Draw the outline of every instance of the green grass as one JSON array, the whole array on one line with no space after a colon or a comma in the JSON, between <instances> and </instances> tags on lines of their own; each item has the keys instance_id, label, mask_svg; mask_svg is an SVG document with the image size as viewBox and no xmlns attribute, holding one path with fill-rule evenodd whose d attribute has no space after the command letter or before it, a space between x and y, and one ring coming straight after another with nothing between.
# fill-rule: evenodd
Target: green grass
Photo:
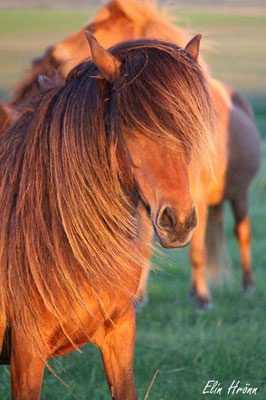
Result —
<instances>
[{"instance_id":1,"label":"green grass","mask_svg":"<svg viewBox=\"0 0 266 400\"><path fill-rule=\"evenodd\" d=\"M192 300L188 298L190 269L186 249L167 251L164 259L158 261L162 271L152 274L149 286L149 302L137 317L137 335L135 353L135 376L139 397L143 399L155 370L160 369L148 400L205 400L230 399L243 400L247 398L266 399L266 278L265 272L266 258L265 246L266 222L266 146L264 142L262 167L252 187L251 210L253 233L253 267L256 280L256 292L252 297L244 295L241 286L241 270L236 243L232 234L233 222L229 209L226 228L229 252L232 260L231 278L223 284L212 286L214 309L206 313L198 313ZM249 97L255 110L256 120L262 134L266 137L266 61L265 57L266 17L258 17L194 11L179 13L180 24L202 34L215 43L216 52L208 53L207 58L215 75L226 82L244 91ZM88 17L88 11L50 10L0 11L0 28L1 46L0 77L1 99L8 99L8 94L29 64L30 59L41 54L44 48L62 38L85 23ZM91 345L85 345L82 354L76 352L52 363L55 370L69 387L64 387L52 374L46 371L41 399L53 400L84 399L102 400L109 398L99 351ZM226 387L234 380L240 380L243 384L247 382L259 387L257 396L232 396L202 395L203 388L209 379L217 379ZM9 387L10 373L8 367L0 367L0 400L9 399Z\"/></svg>"}]
</instances>

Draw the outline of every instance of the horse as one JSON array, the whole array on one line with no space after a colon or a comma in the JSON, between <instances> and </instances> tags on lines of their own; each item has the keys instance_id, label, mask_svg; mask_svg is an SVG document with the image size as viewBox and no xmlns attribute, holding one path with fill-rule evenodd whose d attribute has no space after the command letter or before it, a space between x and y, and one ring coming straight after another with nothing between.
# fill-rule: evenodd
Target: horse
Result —
<instances>
[{"instance_id":1,"label":"horse","mask_svg":"<svg viewBox=\"0 0 266 400\"><path fill-rule=\"evenodd\" d=\"M142 268L146 261L142 251L142 238L139 232L137 213L139 202L147 211L159 242L165 247L179 247L187 244L197 223L195 204L191 194L190 176L199 169L211 176L214 153L214 146L211 131L215 124L215 116L207 82L197 60L200 35L191 40L184 49L170 43L148 39L125 42L106 51L90 32L87 36L92 59L76 66L69 74L64 84L47 81L46 87L20 108L20 116L2 136L0 144L0 344L2 362L11 362L12 400L37 400L40 396L44 368L50 358L66 354L79 348L87 342L92 342L100 349L112 399L132 400L137 398L133 377L133 359L135 328L134 299L138 286Z\"/></svg>"},{"instance_id":2,"label":"horse","mask_svg":"<svg viewBox=\"0 0 266 400\"><path fill-rule=\"evenodd\" d=\"M195 199L198 206L198 225L192 237L189 254L192 266L191 287L191 296L196 297L199 308L211 308L211 298L207 283L206 268L208 264L215 270L222 264L221 240L223 239L223 204L226 199L231 203L235 221L235 231L240 251L243 275L243 287L247 292L252 290L253 286L250 251L251 231L248 213L248 198L249 186L259 167L260 161L260 141L251 109L246 99L242 94L214 79L209 72L203 58L198 59L206 74L218 119L217 130L213 132L217 156L214 176L212 180L207 180L202 176L199 184L200 188L195 195ZM54 76L54 69L58 69L60 76L64 79L71 68L89 55L89 51L84 38L84 31L87 30L93 33L104 48L124 40L144 38L155 38L168 41L182 47L188 42L188 35L185 31L169 23L167 19L157 11L156 7L150 2L143 2L136 0L113 0L100 8L93 20L89 25L68 37L56 45L49 48L43 56L35 60L27 76L17 89L11 104L16 105L40 89L38 79L39 75L43 74L50 77ZM143 251L146 255L151 254L151 242L153 234L152 225L148 230L149 222L142 209L141 214L144 228L143 232L147 247L143 246ZM146 289L149 270L149 263L143 272L138 293L139 303L146 297Z\"/></svg>"}]
</instances>

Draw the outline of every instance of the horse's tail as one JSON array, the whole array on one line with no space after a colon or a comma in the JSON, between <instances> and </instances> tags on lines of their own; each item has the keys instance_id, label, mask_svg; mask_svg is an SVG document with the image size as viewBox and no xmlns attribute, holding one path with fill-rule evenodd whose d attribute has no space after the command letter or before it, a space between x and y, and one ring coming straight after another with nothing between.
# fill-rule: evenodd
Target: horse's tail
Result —
<instances>
[{"instance_id":1,"label":"horse's tail","mask_svg":"<svg viewBox=\"0 0 266 400\"><path fill-rule=\"evenodd\" d=\"M209 278L213 280L217 280L220 273L225 271L226 263L227 260L224 233L224 221L223 204L221 204L214 206L209 207L208 219L207 223L206 236L207 258L207 273Z\"/></svg>"}]
</instances>

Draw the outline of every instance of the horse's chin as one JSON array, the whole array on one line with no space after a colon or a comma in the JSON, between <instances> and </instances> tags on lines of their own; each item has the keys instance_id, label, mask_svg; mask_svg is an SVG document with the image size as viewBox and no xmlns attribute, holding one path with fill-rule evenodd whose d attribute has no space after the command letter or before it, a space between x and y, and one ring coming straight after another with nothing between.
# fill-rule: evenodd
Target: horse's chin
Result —
<instances>
[{"instance_id":1,"label":"horse's chin","mask_svg":"<svg viewBox=\"0 0 266 400\"><path fill-rule=\"evenodd\" d=\"M168 241L162 240L159 239L159 242L162 247L167 249L180 248L188 246L190 242L190 239L184 242L175 241L175 242Z\"/></svg>"},{"instance_id":2,"label":"horse's chin","mask_svg":"<svg viewBox=\"0 0 266 400\"><path fill-rule=\"evenodd\" d=\"M192 236L192 232L189 233L186 238L182 239L183 240L174 239L174 238L170 236L170 237L159 235L157 231L156 234L156 235L159 242L162 247L167 249L180 248L188 246L190 242Z\"/></svg>"}]
</instances>

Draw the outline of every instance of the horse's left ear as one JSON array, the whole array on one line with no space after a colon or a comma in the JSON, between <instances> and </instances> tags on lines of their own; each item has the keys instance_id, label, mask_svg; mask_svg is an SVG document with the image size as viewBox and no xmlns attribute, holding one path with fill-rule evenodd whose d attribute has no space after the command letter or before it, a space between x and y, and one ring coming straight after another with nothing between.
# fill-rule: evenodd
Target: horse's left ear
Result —
<instances>
[{"instance_id":1,"label":"horse's left ear","mask_svg":"<svg viewBox=\"0 0 266 400\"><path fill-rule=\"evenodd\" d=\"M189 41L184 50L188 52L192 57L196 59L198 58L200 43L202 36L203 35L199 34L197 35Z\"/></svg>"},{"instance_id":2,"label":"horse's left ear","mask_svg":"<svg viewBox=\"0 0 266 400\"><path fill-rule=\"evenodd\" d=\"M96 39L91 33L86 31L85 33L88 41L91 52L92 59L99 69L102 77L111 82L114 81L116 77L120 75L121 62L117 59L109 52L100 45Z\"/></svg>"}]
</instances>

